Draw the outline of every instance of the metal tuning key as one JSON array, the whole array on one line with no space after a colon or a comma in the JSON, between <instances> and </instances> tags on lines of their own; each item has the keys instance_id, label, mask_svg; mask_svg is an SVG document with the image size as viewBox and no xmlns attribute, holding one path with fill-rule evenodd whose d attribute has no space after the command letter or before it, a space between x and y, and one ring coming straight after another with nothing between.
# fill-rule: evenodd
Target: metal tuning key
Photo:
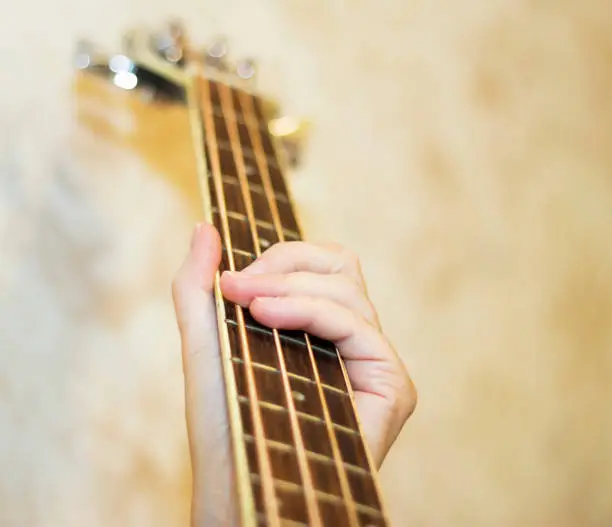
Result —
<instances>
[{"instance_id":1,"label":"metal tuning key","mask_svg":"<svg viewBox=\"0 0 612 527\"><path fill-rule=\"evenodd\" d=\"M239 78L245 81L253 81L255 78L257 72L256 67L256 62L252 59L248 58L242 60L237 63L236 68L236 73Z\"/></svg>"},{"instance_id":2,"label":"metal tuning key","mask_svg":"<svg viewBox=\"0 0 612 527\"><path fill-rule=\"evenodd\" d=\"M207 66L219 72L226 72L231 69L228 63L229 46L226 38L219 35L205 51L203 61L205 66Z\"/></svg>"},{"instance_id":3,"label":"metal tuning key","mask_svg":"<svg viewBox=\"0 0 612 527\"><path fill-rule=\"evenodd\" d=\"M172 64L180 66L184 66L186 59L186 45L187 47L186 32L183 23L178 20L172 20L165 25L162 29L151 36L151 45L163 59Z\"/></svg>"},{"instance_id":4,"label":"metal tuning key","mask_svg":"<svg viewBox=\"0 0 612 527\"><path fill-rule=\"evenodd\" d=\"M187 52L185 32L181 23L173 20L158 32L151 32L141 29L132 30L123 35L121 52L109 55L100 51L89 41L83 39L77 43L74 60L77 69L108 77L114 85L121 89L129 91L137 89L144 98L175 99L182 99L184 95L184 85L186 77L184 70Z\"/></svg>"},{"instance_id":5,"label":"metal tuning key","mask_svg":"<svg viewBox=\"0 0 612 527\"><path fill-rule=\"evenodd\" d=\"M196 52L190 46L185 28L181 20L173 19L155 32L140 28L131 30L124 35L120 52L106 55L87 39L77 42L74 59L76 68L107 77L118 88L128 91L136 90L145 100L158 99L183 100L188 77L187 64L199 65L205 77L252 92L257 72L256 62L251 58L242 59L233 64L229 60L229 47L227 38L218 35L203 52ZM278 145L283 148L290 166L296 166L300 162L309 127L306 121L290 116L279 116L277 105L260 97L269 131L277 140Z\"/></svg>"}]
</instances>

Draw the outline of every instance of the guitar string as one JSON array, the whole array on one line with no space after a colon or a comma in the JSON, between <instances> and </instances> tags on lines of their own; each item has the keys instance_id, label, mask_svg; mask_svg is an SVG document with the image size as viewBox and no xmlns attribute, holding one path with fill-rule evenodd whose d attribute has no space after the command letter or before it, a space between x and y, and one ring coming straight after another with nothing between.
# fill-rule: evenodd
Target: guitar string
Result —
<instances>
[{"instance_id":1,"label":"guitar string","mask_svg":"<svg viewBox=\"0 0 612 527\"><path fill-rule=\"evenodd\" d=\"M236 315L240 340L242 348L250 405L250 409L253 422L254 435L257 439L256 444L256 450L260 469L264 502L267 516L270 522L270 527L280 527L279 507L273 483L270 457L266 447L263 423L257 390L251 358L251 354L242 310L241 306L236 306ZM209 80L201 79L204 116L204 121L210 145L210 158L213 178L217 199L222 228L222 233L225 245L230 270L236 271L231 235L228 218L225 194L223 186L216 132L212 112L212 104Z\"/></svg>"},{"instance_id":2,"label":"guitar string","mask_svg":"<svg viewBox=\"0 0 612 527\"><path fill-rule=\"evenodd\" d=\"M350 404L358 426L359 435L361 436L364 450L366 455L367 469L363 469L372 477L375 492L378 497L379 504L379 508L385 520L385 525L388 524L388 515L384 502L381 498L383 494L381 485L375 467L374 459L368 444L363 439L365 436L363 430L363 426L359 417L355 401L355 397L344 362L341 359L339 362L341 367L345 386L348 390ZM289 165L287 157L281 149L276 146L278 141L271 135L271 140L275 147L277 165L287 174ZM303 228L300 216L294 216L295 223L297 224L297 230L300 238L302 238ZM290 203L295 202L291 187L287 185L285 192ZM258 119L256 113L254 118Z\"/></svg>"},{"instance_id":3,"label":"guitar string","mask_svg":"<svg viewBox=\"0 0 612 527\"><path fill-rule=\"evenodd\" d=\"M220 350L222 357L223 372L226 383L226 392L231 431L231 439L235 457L236 485L240 503L239 508L241 517L246 526L250 518L255 518L255 510L252 485L249 480L248 458L243 440L244 434L238 398L230 345L227 327L225 321L225 308L219 284L219 271L216 272L214 286L214 294L217 313L217 323L220 341ZM196 160L197 179L199 184L202 201L204 218L209 223L213 223L211 196L205 152L204 125L202 120L201 101L198 86L199 74L194 70L189 76L186 87L186 100L192 131L193 146Z\"/></svg>"},{"instance_id":4,"label":"guitar string","mask_svg":"<svg viewBox=\"0 0 612 527\"><path fill-rule=\"evenodd\" d=\"M255 112L253 96L242 91L239 96L252 145L264 189L269 205L277 235L281 242L285 241L283 228L269 171L267 156L263 148L261 132ZM304 334L310 361L323 411L325 424L330 441L337 474L340 482L341 491L346 504L350 527L358 527L359 524L355 504L351 492L346 471L342 462L340 451L333 427L329 409L321 383L318 368L308 334Z\"/></svg>"},{"instance_id":5,"label":"guitar string","mask_svg":"<svg viewBox=\"0 0 612 527\"><path fill-rule=\"evenodd\" d=\"M281 378L287 402L288 413L295 444L299 468L304 486L304 492L306 499L308 514L311 524L315 526L322 526L321 520L316 502L316 498L304 446L301 432L287 372L282 345L280 341L278 330L273 329L273 334ZM246 208L248 220L256 256L259 257L261 253L259 236L256 226L254 209L251 197L250 183L247 177L243 151L238 128L231 88L225 85L218 85L219 93L229 137L236 164L238 176Z\"/></svg>"}]
</instances>

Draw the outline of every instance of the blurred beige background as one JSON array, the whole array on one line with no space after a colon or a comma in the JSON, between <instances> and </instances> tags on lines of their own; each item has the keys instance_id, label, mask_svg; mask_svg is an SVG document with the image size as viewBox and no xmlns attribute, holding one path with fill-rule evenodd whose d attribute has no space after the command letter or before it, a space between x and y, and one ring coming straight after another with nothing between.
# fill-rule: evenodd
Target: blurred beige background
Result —
<instances>
[{"instance_id":1,"label":"blurred beige background","mask_svg":"<svg viewBox=\"0 0 612 527\"><path fill-rule=\"evenodd\" d=\"M0 100L0 526L159 527L185 525L187 489L181 372L168 284L185 251L192 221L181 198L133 152L89 137L75 122L71 98L71 47L77 36L89 36L110 48L130 23L160 23L168 14L183 17L199 42L221 32L231 37L234 53L260 59L260 89L278 99L287 111L307 116L314 125L305 165L293 177L294 192L310 238L339 240L359 252L385 327L410 368L420 392L420 404L381 472L394 525L417 527L604 527L612 524L612 414L610 410L612 359L612 12L606 1L436 0L431 2L297 1L85 0L19 1L0 6L1 85Z\"/></svg>"}]
</instances>

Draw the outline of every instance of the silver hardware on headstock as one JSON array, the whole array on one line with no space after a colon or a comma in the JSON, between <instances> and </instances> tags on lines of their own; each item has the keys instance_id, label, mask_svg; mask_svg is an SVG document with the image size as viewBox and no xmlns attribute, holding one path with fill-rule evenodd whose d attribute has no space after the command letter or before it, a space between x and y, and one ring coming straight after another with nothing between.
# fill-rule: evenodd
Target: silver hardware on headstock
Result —
<instances>
[{"instance_id":1,"label":"silver hardware on headstock","mask_svg":"<svg viewBox=\"0 0 612 527\"><path fill-rule=\"evenodd\" d=\"M204 65L219 71L224 72L229 70L229 66L227 61L229 50L227 39L224 37L217 37L209 47L205 50L203 59Z\"/></svg>"},{"instance_id":2,"label":"silver hardware on headstock","mask_svg":"<svg viewBox=\"0 0 612 527\"><path fill-rule=\"evenodd\" d=\"M151 36L152 45L163 58L170 63L179 65L183 63L185 58L186 34L183 24L178 20L173 20L166 24L164 28Z\"/></svg>"},{"instance_id":3,"label":"silver hardware on headstock","mask_svg":"<svg viewBox=\"0 0 612 527\"><path fill-rule=\"evenodd\" d=\"M91 42L84 40L77 44L75 56L75 66L81 70L90 70L111 77L113 83L122 89L131 90L137 87L146 87L160 95L177 96L172 87L182 90L187 79L186 68L190 65L196 67L198 63L207 76L231 85L252 83L256 74L255 62L251 59L243 59L232 65L228 60L229 46L226 37L218 37L200 54L189 48L184 25L179 20L172 20L159 30L154 32L138 29L127 32L122 39L122 50L114 55L106 55L98 52ZM174 92L169 95L168 90Z\"/></svg>"},{"instance_id":4,"label":"silver hardware on headstock","mask_svg":"<svg viewBox=\"0 0 612 527\"><path fill-rule=\"evenodd\" d=\"M93 43L84 39L80 39L77 43L75 47L74 60L74 64L77 69L84 70L88 68L92 65L92 61L94 52L94 48Z\"/></svg>"},{"instance_id":5,"label":"silver hardware on headstock","mask_svg":"<svg viewBox=\"0 0 612 527\"><path fill-rule=\"evenodd\" d=\"M122 39L121 52L114 54L105 54L98 51L90 42L85 40L79 41L76 47L74 60L77 68L108 77L114 85L124 90L133 90L139 87L139 93L144 99L159 98L182 99L186 78L184 69L186 44L185 43L185 33L180 23L173 21L165 26L162 30L154 33L139 29L127 32Z\"/></svg>"},{"instance_id":6,"label":"silver hardware on headstock","mask_svg":"<svg viewBox=\"0 0 612 527\"><path fill-rule=\"evenodd\" d=\"M236 68L236 72L239 78L246 80L253 80L256 74L256 65L254 59L243 59L237 63Z\"/></svg>"},{"instance_id":7,"label":"silver hardware on headstock","mask_svg":"<svg viewBox=\"0 0 612 527\"><path fill-rule=\"evenodd\" d=\"M120 52L112 55L102 53L89 40L80 40L75 47L74 66L81 71L89 71L109 78L114 85L126 91L137 90L140 97L148 101L158 98L182 100L188 78L188 69L199 68L206 77L231 85L249 89L257 74L256 62L250 58L242 59L231 65L229 58L229 46L226 37L218 37L202 52L197 53L189 47L185 28L179 20L172 20L159 30L154 32L142 29L136 29L128 32L124 35ZM270 133L276 137L287 152L288 161L293 165L299 162L301 147L305 137L305 123L298 119L278 116L275 110L266 112Z\"/></svg>"}]
</instances>

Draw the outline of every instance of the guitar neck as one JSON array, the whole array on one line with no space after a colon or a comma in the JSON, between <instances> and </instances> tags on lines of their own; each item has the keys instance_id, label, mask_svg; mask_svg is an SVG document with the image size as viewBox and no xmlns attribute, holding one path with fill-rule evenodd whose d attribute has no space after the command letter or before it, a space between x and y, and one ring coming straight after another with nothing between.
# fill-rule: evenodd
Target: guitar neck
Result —
<instances>
[{"instance_id":1,"label":"guitar neck","mask_svg":"<svg viewBox=\"0 0 612 527\"><path fill-rule=\"evenodd\" d=\"M334 344L298 331L278 331L262 326L244 309L223 299L217 281L216 294L219 329L242 521L242 525L326 525L355 527L387 525L376 475L360 428L344 366ZM262 100L246 92L199 76L187 89L195 147L199 162L200 181L207 217L221 232L223 251L221 270L242 270L273 244L302 238L291 197L287 189L282 159L268 130Z\"/></svg>"}]
</instances>

